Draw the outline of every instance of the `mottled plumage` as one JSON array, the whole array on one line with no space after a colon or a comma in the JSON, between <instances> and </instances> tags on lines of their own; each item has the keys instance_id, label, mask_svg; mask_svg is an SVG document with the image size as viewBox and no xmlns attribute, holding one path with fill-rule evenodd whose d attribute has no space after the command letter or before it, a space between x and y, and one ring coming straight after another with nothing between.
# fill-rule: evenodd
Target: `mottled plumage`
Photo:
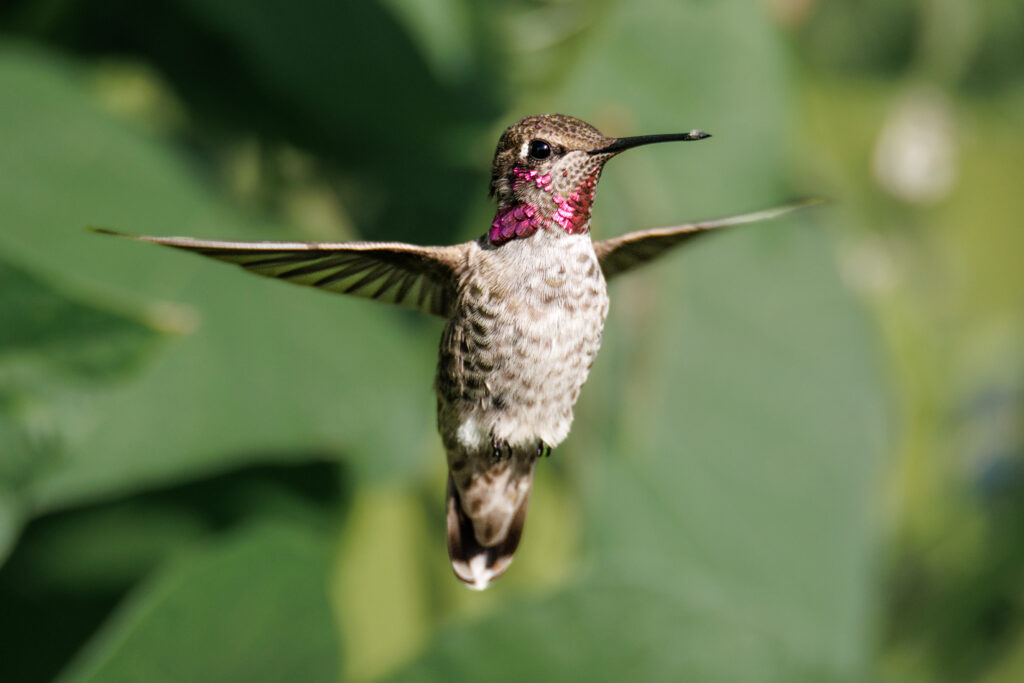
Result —
<instances>
[{"instance_id":1,"label":"mottled plumage","mask_svg":"<svg viewBox=\"0 0 1024 683\"><path fill-rule=\"evenodd\" d=\"M447 247L426 247L397 243L310 243L228 242L169 237L135 237L234 263L260 275L419 309L448 320L440 344L436 381L438 425L449 464L447 515L449 553L455 574L470 587L483 589L508 567L522 534L536 461L566 439L573 419L573 408L599 348L609 303L605 280L661 256L669 248L711 229L777 217L808 202L729 218L636 232L593 243L589 231L594 194L604 164L618 152L647 143L708 138L702 132L630 138L608 138L587 123L561 114L525 117L502 134L493 161L490 189L499 204L490 229L477 240Z\"/></svg>"}]
</instances>

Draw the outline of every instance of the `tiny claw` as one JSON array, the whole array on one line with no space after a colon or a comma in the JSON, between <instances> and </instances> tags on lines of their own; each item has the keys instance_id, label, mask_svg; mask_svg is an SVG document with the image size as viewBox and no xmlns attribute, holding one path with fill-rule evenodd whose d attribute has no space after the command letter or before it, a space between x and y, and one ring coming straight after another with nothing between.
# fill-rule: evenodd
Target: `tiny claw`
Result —
<instances>
[{"instance_id":1,"label":"tiny claw","mask_svg":"<svg viewBox=\"0 0 1024 683\"><path fill-rule=\"evenodd\" d=\"M499 461L504 459L511 455L511 450L509 444L505 441L492 437L492 452L494 460Z\"/></svg>"}]
</instances>

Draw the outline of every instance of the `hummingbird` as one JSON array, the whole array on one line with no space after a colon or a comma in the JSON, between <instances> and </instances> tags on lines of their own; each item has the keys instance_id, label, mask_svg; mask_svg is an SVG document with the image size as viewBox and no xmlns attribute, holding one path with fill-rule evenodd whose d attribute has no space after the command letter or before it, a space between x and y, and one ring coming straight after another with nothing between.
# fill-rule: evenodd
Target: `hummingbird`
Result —
<instances>
[{"instance_id":1,"label":"hummingbird","mask_svg":"<svg viewBox=\"0 0 1024 683\"><path fill-rule=\"evenodd\" d=\"M448 459L446 506L447 545L453 573L470 588L482 590L507 570L522 537L536 463L567 438L573 418L573 409L599 349L609 304L606 282L665 254L669 249L712 230L774 218L814 202L806 200L752 213L630 233L592 242L590 230L595 191L605 163L624 151L654 143L701 140L711 136L703 131L616 138L605 136L589 123L563 114L526 116L501 134L491 167L490 194L498 203L492 224L480 238L451 246L423 246L394 242L245 242L130 235L99 228L95 231L177 248L238 265L256 274L334 292L410 307L444 319L435 383L438 430Z\"/></svg>"}]
</instances>

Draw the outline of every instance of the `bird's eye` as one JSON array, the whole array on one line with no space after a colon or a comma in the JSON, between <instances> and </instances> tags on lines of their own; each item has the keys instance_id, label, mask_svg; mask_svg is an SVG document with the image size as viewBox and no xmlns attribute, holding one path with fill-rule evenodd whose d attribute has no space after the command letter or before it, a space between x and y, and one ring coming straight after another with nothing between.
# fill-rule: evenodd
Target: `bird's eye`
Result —
<instances>
[{"instance_id":1,"label":"bird's eye","mask_svg":"<svg viewBox=\"0 0 1024 683\"><path fill-rule=\"evenodd\" d=\"M552 151L550 144L543 140L535 139L529 142L528 153L531 159L538 160L542 160L547 158L551 155Z\"/></svg>"}]
</instances>

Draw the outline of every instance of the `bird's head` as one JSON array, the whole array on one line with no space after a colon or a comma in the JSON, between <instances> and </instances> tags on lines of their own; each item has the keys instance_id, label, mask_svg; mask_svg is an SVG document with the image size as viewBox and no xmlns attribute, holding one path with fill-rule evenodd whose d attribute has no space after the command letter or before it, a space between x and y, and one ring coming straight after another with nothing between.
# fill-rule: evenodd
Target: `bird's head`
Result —
<instances>
[{"instance_id":1,"label":"bird's head","mask_svg":"<svg viewBox=\"0 0 1024 683\"><path fill-rule=\"evenodd\" d=\"M637 146L657 142L704 139L710 135L696 130L687 133L619 138L606 137L588 123L566 115L550 114L524 118L506 129L499 140L492 167L491 194L497 199L498 209L489 234L490 242L495 245L532 235L539 229L558 229L570 234L584 233L588 231L596 186L605 162L620 152Z\"/></svg>"}]
</instances>

